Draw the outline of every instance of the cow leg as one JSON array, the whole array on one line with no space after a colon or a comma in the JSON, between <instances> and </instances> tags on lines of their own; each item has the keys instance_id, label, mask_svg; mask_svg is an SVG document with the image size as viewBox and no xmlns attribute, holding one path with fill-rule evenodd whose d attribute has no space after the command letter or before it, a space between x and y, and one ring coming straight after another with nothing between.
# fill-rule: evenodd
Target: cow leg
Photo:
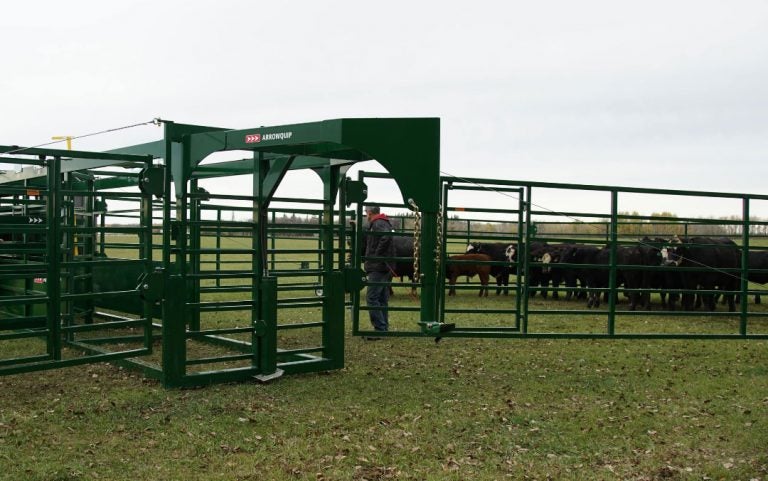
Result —
<instances>
[{"instance_id":1,"label":"cow leg","mask_svg":"<svg viewBox=\"0 0 768 481\"><path fill-rule=\"evenodd\" d=\"M694 310L695 306L695 295L690 293L684 293L681 297L681 303L683 310L690 311Z\"/></svg>"},{"instance_id":2,"label":"cow leg","mask_svg":"<svg viewBox=\"0 0 768 481\"><path fill-rule=\"evenodd\" d=\"M756 294L754 297L754 303L757 304L761 304L761 298L759 294Z\"/></svg>"},{"instance_id":3,"label":"cow leg","mask_svg":"<svg viewBox=\"0 0 768 481\"><path fill-rule=\"evenodd\" d=\"M680 301L681 307L685 308L682 305L681 295L678 293L670 293L668 297L668 302L667 306L670 311L675 311L677 302Z\"/></svg>"},{"instance_id":4,"label":"cow leg","mask_svg":"<svg viewBox=\"0 0 768 481\"><path fill-rule=\"evenodd\" d=\"M711 312L716 310L717 300L717 296L713 294L704 294L698 297L697 304L696 308L700 307L699 300L706 310ZM701 290L713 290L716 286L707 284L701 286Z\"/></svg>"}]
</instances>

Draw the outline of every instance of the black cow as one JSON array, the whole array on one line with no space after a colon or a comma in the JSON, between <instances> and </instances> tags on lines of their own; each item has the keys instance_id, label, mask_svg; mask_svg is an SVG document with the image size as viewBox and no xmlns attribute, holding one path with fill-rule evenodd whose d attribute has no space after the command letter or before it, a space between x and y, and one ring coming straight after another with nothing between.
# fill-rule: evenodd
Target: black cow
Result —
<instances>
[{"instance_id":1,"label":"black cow","mask_svg":"<svg viewBox=\"0 0 768 481\"><path fill-rule=\"evenodd\" d=\"M534 262L540 262L544 265L538 267L541 272L535 271L532 277L532 284L541 286L540 292L543 298L547 297L547 287L551 281L552 289L552 295L553 299L559 299L560 295L558 289L563 282L567 288L565 295L565 300L570 300L573 296L576 289L578 280L575 269L562 267L559 265L562 259L562 255L575 245L573 244L560 244L532 243L531 260ZM535 291L531 294L535 295Z\"/></svg>"},{"instance_id":2,"label":"black cow","mask_svg":"<svg viewBox=\"0 0 768 481\"><path fill-rule=\"evenodd\" d=\"M548 265L536 265L528 267L527 289L528 297L534 297L538 291L543 298L547 298L548 293L547 288L552 278L552 268ZM529 244L527 249L529 261L534 263L551 264L553 260L548 243L534 241ZM553 293L553 297L559 297Z\"/></svg>"},{"instance_id":3,"label":"black cow","mask_svg":"<svg viewBox=\"0 0 768 481\"><path fill-rule=\"evenodd\" d=\"M489 256L492 261L505 262L511 263L512 261L507 258L507 253L509 249L517 250L515 244L495 243L484 243L474 242L467 245L466 254L484 254ZM499 295L503 291L504 295L508 295L508 289L511 266L507 264L502 265L492 265L490 269L490 275L496 279L497 288L496 289L496 295Z\"/></svg>"},{"instance_id":4,"label":"black cow","mask_svg":"<svg viewBox=\"0 0 768 481\"><path fill-rule=\"evenodd\" d=\"M748 281L763 284L768 283L768 251L762 250L757 251L749 251L748 256ZM761 298L759 294L756 294L754 300L756 304L761 304ZM756 272L756 270L762 270L765 272Z\"/></svg>"},{"instance_id":5,"label":"black cow","mask_svg":"<svg viewBox=\"0 0 768 481\"><path fill-rule=\"evenodd\" d=\"M395 257L400 258L407 258L404 260L397 260L390 264L392 271L393 278L398 277L401 281L406 277L413 283L414 281L414 269L413 265L414 249L414 237L405 235L394 235L392 239L395 249ZM367 230L365 225L364 230L359 243L359 247L361 255L365 252L367 236L365 234ZM412 284L411 295L416 295L416 287ZM351 243L351 238L348 238L348 244ZM393 292L390 286L390 293Z\"/></svg>"},{"instance_id":6,"label":"black cow","mask_svg":"<svg viewBox=\"0 0 768 481\"><path fill-rule=\"evenodd\" d=\"M739 276L733 272L724 272L723 269L739 268L740 264L740 250L732 240L723 237L719 238L695 237L682 239L675 237L668 247L661 249L665 265L672 266L703 269L699 271L683 271L680 276L683 289L712 291L717 288L727 291L733 291L738 288ZM695 295L689 292L682 295L682 303L685 310L694 310ZM701 296L706 308L711 311L715 311L715 299L713 293L706 293ZM735 311L734 294L725 294L725 299L728 304L730 313Z\"/></svg>"},{"instance_id":7,"label":"black cow","mask_svg":"<svg viewBox=\"0 0 768 481\"><path fill-rule=\"evenodd\" d=\"M393 269L393 277L399 277L402 281L405 276L410 279L412 284L414 280L414 267L413 263L414 251L414 238L411 236L394 236L393 241L395 248L395 256L399 258L408 258L405 260L399 260L395 262ZM415 295L416 287L412 286L411 293Z\"/></svg>"},{"instance_id":8,"label":"black cow","mask_svg":"<svg viewBox=\"0 0 768 481\"><path fill-rule=\"evenodd\" d=\"M600 249L596 247L575 244L563 249L560 262L568 264L578 264L588 266L608 266L609 254L608 249ZM604 268L591 268L587 267L581 268L576 267L574 273L576 278L580 279L582 283L588 289L587 300L587 308L599 307L600 303L600 292L592 290L608 287L608 271Z\"/></svg>"},{"instance_id":9,"label":"black cow","mask_svg":"<svg viewBox=\"0 0 768 481\"><path fill-rule=\"evenodd\" d=\"M662 270L664 263L662 252L663 248L669 244L669 240L662 238L652 238L645 237L640 240L640 248L643 253L644 259L644 265L648 266L644 276L644 287L651 289L659 289L662 309L675 310L675 306L680 297L679 292L669 292L682 287L681 272L677 272L668 270ZM650 294L646 294L646 308L650 310Z\"/></svg>"}]
</instances>

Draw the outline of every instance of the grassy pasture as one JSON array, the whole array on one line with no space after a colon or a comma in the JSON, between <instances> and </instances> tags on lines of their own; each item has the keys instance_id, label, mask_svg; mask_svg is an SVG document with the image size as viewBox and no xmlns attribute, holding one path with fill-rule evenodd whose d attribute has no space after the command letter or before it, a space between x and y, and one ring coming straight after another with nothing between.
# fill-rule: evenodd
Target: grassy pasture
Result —
<instances>
[{"instance_id":1,"label":"grassy pasture","mask_svg":"<svg viewBox=\"0 0 768 481\"><path fill-rule=\"evenodd\" d=\"M348 328L345 369L329 373L288 376L267 385L244 383L189 390L167 390L131 371L104 364L0 378L0 479L42 481L111 479L228 480L366 480L564 479L637 480L768 479L768 341L524 340L445 339L437 344L428 338L367 341L350 336ZM731 332L735 318L626 316L618 320L623 329ZM479 309L514 304L514 296L478 298L474 289L460 291L446 306L469 310L448 319L461 325L507 323L503 315L477 315ZM604 329L604 314L581 316L555 315L531 317L536 329ZM201 321L204 327L230 327L248 322L247 312L207 312ZM282 331L280 347L306 346L320 338L318 332ZM319 309L280 309L280 323L319 320ZM413 330L415 316L408 312L393 313L393 328ZM534 308L584 308L571 302L532 299ZM405 288L396 286L392 305L416 306ZM245 293L208 294L207 299L242 299ZM309 296L307 290L284 290L280 298ZM312 261L312 254L283 258L287 262ZM312 241L291 241L290 249L317 245ZM227 269L248 269L235 256ZM756 318L756 329L767 330L764 319ZM235 239L232 246L245 246L250 239ZM311 284L313 277L290 279ZM12 348L21 351L29 347L17 342Z\"/></svg>"}]
</instances>

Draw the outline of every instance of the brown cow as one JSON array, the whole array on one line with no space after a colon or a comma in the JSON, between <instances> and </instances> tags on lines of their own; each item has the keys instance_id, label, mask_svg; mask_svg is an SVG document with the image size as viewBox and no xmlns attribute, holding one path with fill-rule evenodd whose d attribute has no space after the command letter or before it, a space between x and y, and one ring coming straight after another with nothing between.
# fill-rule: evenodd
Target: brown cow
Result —
<instances>
[{"instance_id":1,"label":"brown cow","mask_svg":"<svg viewBox=\"0 0 768 481\"><path fill-rule=\"evenodd\" d=\"M455 284L458 277L464 275L471 277L478 274L480 278L481 286L479 296L488 296L488 284L490 272L492 266L488 264L474 264L465 261L489 262L491 260L490 256L483 254L462 254L451 256L446 266L446 277L448 278L450 286L449 296L455 295ZM460 263L451 263L454 261L464 261Z\"/></svg>"}]
</instances>

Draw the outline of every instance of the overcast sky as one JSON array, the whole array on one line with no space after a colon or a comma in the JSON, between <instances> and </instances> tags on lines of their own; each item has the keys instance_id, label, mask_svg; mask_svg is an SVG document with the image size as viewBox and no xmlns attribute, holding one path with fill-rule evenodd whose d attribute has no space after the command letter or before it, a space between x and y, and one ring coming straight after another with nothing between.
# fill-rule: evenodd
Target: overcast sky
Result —
<instances>
[{"instance_id":1,"label":"overcast sky","mask_svg":"<svg viewBox=\"0 0 768 481\"><path fill-rule=\"evenodd\" d=\"M0 144L37 145L54 135L86 133L161 117L182 122L240 128L346 117L436 116L442 119L442 171L463 176L768 194L768 1L659 1L425 2L305 1L289 2L227 1L209 2L153 1L91 2L75 1L4 2L0 17L0 41L4 71L0 79ZM148 126L76 142L75 148L102 150L159 138L160 129ZM655 200L621 206L650 213L662 206ZM734 202L705 208L719 215L739 214ZM566 197L541 200L554 210L573 206ZM690 216L691 203L666 208ZM768 216L768 209L755 205L753 211Z\"/></svg>"}]
</instances>

